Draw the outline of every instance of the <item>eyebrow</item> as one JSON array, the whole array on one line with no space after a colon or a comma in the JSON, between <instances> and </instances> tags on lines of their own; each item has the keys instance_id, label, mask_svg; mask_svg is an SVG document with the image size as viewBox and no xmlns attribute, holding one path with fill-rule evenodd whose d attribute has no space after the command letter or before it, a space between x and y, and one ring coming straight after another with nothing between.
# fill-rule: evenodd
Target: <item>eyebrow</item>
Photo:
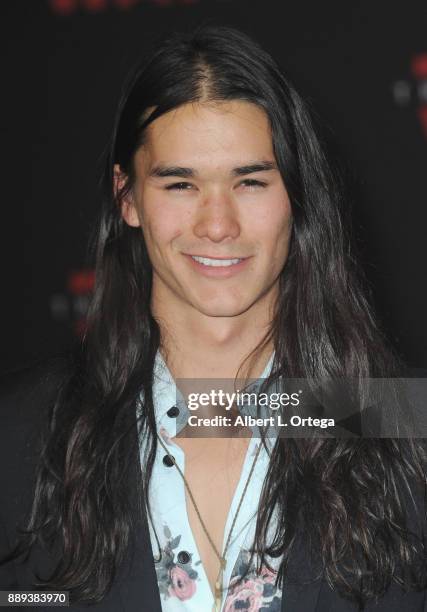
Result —
<instances>
[{"instance_id":1,"label":"eyebrow","mask_svg":"<svg viewBox=\"0 0 427 612\"><path fill-rule=\"evenodd\" d=\"M198 173L195 169L187 167L157 165L150 171L149 176L153 177L164 178L170 177L191 178L196 177ZM241 176L264 171L268 171L277 169L276 163L271 161L256 161L243 166L237 167L232 169L231 174L233 176Z\"/></svg>"}]
</instances>

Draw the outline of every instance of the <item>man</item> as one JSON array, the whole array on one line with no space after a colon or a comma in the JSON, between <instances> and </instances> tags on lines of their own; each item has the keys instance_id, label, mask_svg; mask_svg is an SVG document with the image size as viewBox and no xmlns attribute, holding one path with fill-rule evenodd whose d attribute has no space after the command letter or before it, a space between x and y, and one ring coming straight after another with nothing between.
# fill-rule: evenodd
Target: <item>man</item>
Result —
<instances>
[{"instance_id":1,"label":"man","mask_svg":"<svg viewBox=\"0 0 427 612\"><path fill-rule=\"evenodd\" d=\"M423 486L425 479L423 446L411 440L280 438L264 444L256 437L186 438L188 412L177 400L175 382L179 379L290 378L360 378L395 376L398 365L378 330L353 265L341 219L339 190L301 99L283 77L271 57L244 35L228 28L202 28L190 36L178 35L167 40L137 71L120 103L105 175L105 206L100 224L95 291L84 342L71 363L52 366L34 393L34 377L4 391L3 490L11 491L2 510L5 550L13 549L15 522L28 524L14 557L3 564L2 588L37 588L69 590L76 609L90 602L101 610L179 610L348 611L357 609L422 611L426 603Z\"/></svg>"}]
</instances>

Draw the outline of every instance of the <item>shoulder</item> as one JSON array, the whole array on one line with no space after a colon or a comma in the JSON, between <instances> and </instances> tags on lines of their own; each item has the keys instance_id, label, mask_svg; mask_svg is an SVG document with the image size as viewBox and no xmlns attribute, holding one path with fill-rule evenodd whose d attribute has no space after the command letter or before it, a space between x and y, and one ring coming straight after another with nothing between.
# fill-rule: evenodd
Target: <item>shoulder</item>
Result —
<instances>
[{"instance_id":1,"label":"shoulder","mask_svg":"<svg viewBox=\"0 0 427 612\"><path fill-rule=\"evenodd\" d=\"M52 401L69 375L71 367L71 358L67 355L63 355L30 365L25 368L3 374L0 378L0 420L1 426L0 431L4 432L6 428L18 425L22 427L28 419L33 420L39 417L47 403Z\"/></svg>"},{"instance_id":2,"label":"shoulder","mask_svg":"<svg viewBox=\"0 0 427 612\"><path fill-rule=\"evenodd\" d=\"M0 379L0 494L3 500L0 509L0 514L13 512L14 507L18 512L21 501L33 489L35 469L40 456L43 434L47 425L49 413L60 389L69 374L71 360L66 355L38 363L30 367L3 375Z\"/></svg>"},{"instance_id":3,"label":"shoulder","mask_svg":"<svg viewBox=\"0 0 427 612\"><path fill-rule=\"evenodd\" d=\"M406 410L408 414L405 414L406 426L409 427L408 431L415 437L426 442L427 438L427 370L420 368L411 368L406 371L405 376Z\"/></svg>"}]
</instances>

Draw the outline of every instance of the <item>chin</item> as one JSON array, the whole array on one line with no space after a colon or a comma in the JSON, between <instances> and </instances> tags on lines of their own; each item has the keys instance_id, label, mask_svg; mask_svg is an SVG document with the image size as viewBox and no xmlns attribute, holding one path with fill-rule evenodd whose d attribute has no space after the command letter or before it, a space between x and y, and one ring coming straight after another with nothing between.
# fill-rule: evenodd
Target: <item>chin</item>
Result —
<instances>
[{"instance_id":1,"label":"chin","mask_svg":"<svg viewBox=\"0 0 427 612\"><path fill-rule=\"evenodd\" d=\"M209 303L199 303L195 307L203 314L210 317L233 317L238 316L244 313L249 307L249 305L244 304L243 305L241 301L239 304L227 304L223 302L221 303L215 304L211 302Z\"/></svg>"}]
</instances>

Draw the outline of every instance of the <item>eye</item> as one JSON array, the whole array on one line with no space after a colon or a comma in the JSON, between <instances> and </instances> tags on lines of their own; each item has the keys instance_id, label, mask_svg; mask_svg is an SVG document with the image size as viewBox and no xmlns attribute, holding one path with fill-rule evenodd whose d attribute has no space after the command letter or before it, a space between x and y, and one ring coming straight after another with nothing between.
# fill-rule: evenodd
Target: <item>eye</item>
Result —
<instances>
[{"instance_id":1,"label":"eye","mask_svg":"<svg viewBox=\"0 0 427 612\"><path fill-rule=\"evenodd\" d=\"M171 184L170 184L165 187L166 190L170 190L183 191L188 190L193 188L193 184L186 182L179 182Z\"/></svg>"},{"instance_id":2,"label":"eye","mask_svg":"<svg viewBox=\"0 0 427 612\"><path fill-rule=\"evenodd\" d=\"M265 182L253 179L245 179L238 184L244 187L251 189L262 188L264 188L268 185Z\"/></svg>"}]
</instances>

